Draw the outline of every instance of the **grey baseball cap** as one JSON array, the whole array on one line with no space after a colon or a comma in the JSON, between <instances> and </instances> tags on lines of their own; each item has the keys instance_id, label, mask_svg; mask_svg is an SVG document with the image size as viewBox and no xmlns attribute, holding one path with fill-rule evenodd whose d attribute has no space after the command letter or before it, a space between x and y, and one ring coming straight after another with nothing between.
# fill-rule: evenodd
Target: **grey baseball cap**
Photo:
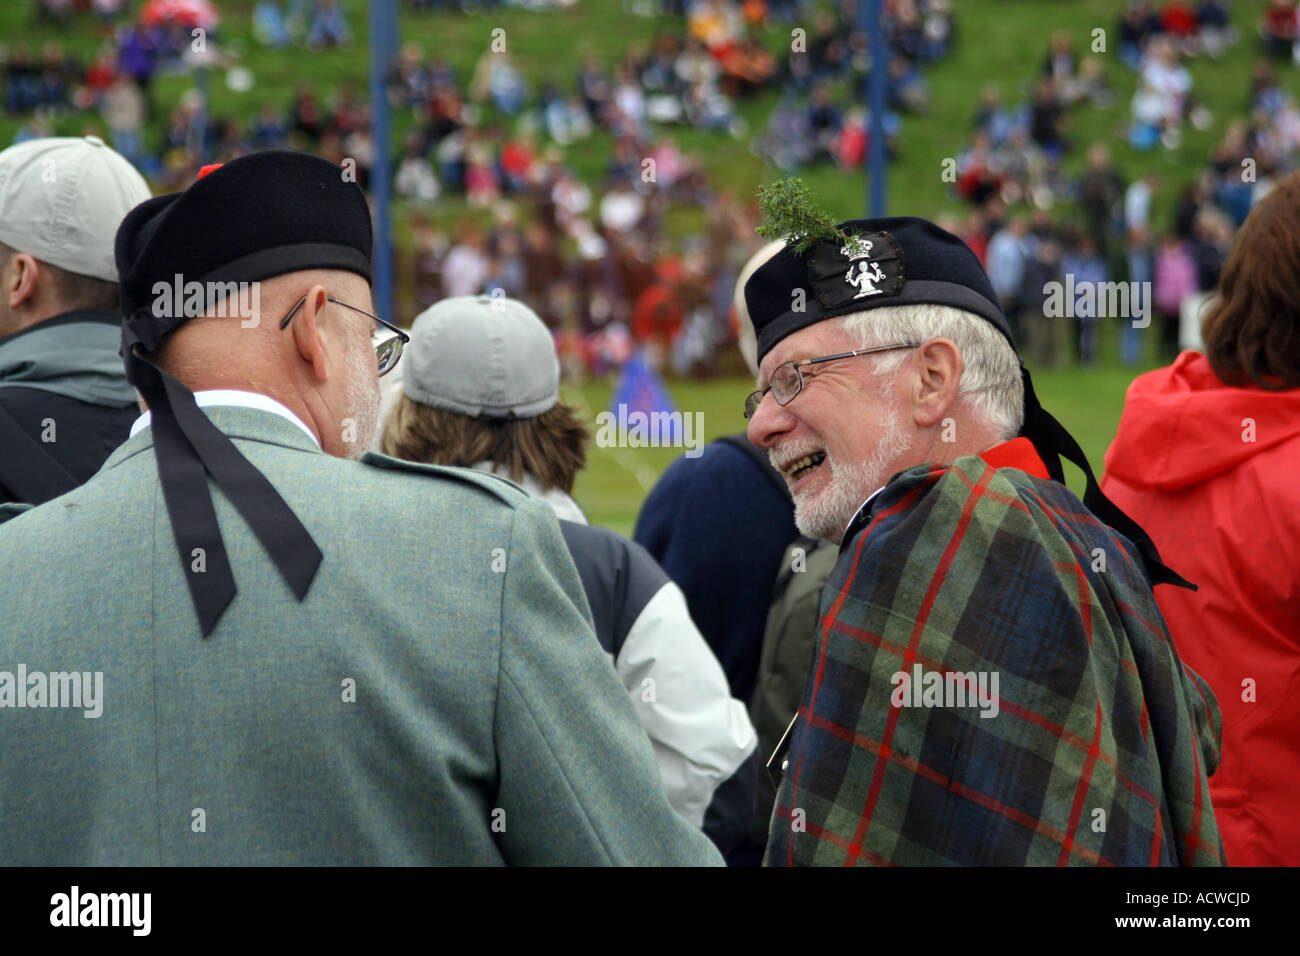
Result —
<instances>
[{"instance_id":1,"label":"grey baseball cap","mask_svg":"<svg viewBox=\"0 0 1300 956\"><path fill-rule=\"evenodd\" d=\"M410 399L430 406L478 418L525 418L538 416L556 406L559 398L560 367L551 333L534 311L522 302L507 297L482 295L445 298L416 317L403 357L403 390Z\"/></svg>"},{"instance_id":2,"label":"grey baseball cap","mask_svg":"<svg viewBox=\"0 0 1300 956\"><path fill-rule=\"evenodd\" d=\"M67 271L115 283L119 280L114 258L115 233L128 212L151 196L150 190L140 173L123 157L96 136L35 138L0 151L0 243Z\"/></svg>"}]
</instances>

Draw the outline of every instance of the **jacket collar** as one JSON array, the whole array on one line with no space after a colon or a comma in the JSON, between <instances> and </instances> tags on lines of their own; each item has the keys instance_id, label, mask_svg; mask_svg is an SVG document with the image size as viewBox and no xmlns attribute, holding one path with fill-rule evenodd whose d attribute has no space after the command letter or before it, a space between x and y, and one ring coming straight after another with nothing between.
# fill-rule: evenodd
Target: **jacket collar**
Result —
<instances>
[{"instance_id":1,"label":"jacket collar","mask_svg":"<svg viewBox=\"0 0 1300 956\"><path fill-rule=\"evenodd\" d=\"M9 335L0 338L0 348L20 338L64 325L89 322L108 325L116 329L120 328L121 318L117 312L98 310L76 310L63 313L35 323Z\"/></svg>"},{"instance_id":2,"label":"jacket collar","mask_svg":"<svg viewBox=\"0 0 1300 956\"><path fill-rule=\"evenodd\" d=\"M994 469L1013 468L1044 480L1051 480L1048 471L1032 442L1025 437L1018 437L987 449L976 456ZM844 551L856 535L870 524L873 514L873 507L888 484L870 496L850 521L841 539L840 554ZM945 470L951 466L920 465L919 468Z\"/></svg>"},{"instance_id":3,"label":"jacket collar","mask_svg":"<svg viewBox=\"0 0 1300 956\"><path fill-rule=\"evenodd\" d=\"M201 408L202 412L224 433L232 439L245 439L318 454L325 454L300 427L288 419L272 411L254 408L220 405ZM153 448L153 428L145 428L127 440L112 453L103 466L104 470L115 467L134 455Z\"/></svg>"}]
</instances>

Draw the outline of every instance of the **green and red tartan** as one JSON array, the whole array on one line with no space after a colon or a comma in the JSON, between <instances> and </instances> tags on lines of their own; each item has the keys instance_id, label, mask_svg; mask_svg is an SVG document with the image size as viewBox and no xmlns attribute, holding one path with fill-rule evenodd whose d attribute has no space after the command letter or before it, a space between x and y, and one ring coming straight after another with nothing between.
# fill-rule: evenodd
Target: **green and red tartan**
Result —
<instances>
[{"instance_id":1,"label":"green and red tartan","mask_svg":"<svg viewBox=\"0 0 1300 956\"><path fill-rule=\"evenodd\" d=\"M822 598L820 638L797 719L768 839L767 865L1221 865L1225 862L1206 779L1218 763L1221 718L1209 686L1180 663L1132 544L1098 521L1066 487L1049 479L1027 441L1019 438L982 455L960 458L950 466L922 465L897 475L874 501L870 524L845 547ZM980 702L930 699L935 706L894 706L920 699L896 674L916 676L915 665L955 687L971 676L998 674L997 694Z\"/></svg>"}]
</instances>

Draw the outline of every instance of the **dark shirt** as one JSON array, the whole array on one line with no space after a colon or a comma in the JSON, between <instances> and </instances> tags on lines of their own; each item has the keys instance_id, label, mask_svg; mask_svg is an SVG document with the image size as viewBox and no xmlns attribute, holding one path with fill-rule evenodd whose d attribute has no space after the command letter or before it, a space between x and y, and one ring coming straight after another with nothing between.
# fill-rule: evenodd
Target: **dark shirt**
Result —
<instances>
[{"instance_id":1,"label":"dark shirt","mask_svg":"<svg viewBox=\"0 0 1300 956\"><path fill-rule=\"evenodd\" d=\"M685 593L690 614L725 671L734 696L748 704L754 689L766 620L784 550L797 535L791 502L745 451L717 440L705 446L699 458L678 458L665 472L645 500L633 535Z\"/></svg>"},{"instance_id":2,"label":"dark shirt","mask_svg":"<svg viewBox=\"0 0 1300 956\"><path fill-rule=\"evenodd\" d=\"M125 441L140 410L135 405L113 406L94 404L39 389L14 386L0 387L0 502L19 501L37 505L67 491L68 478L73 487L85 482L98 471L113 450ZM113 312L75 312L55 317L0 339L0 349L19 338L60 325L91 321L117 325L121 319ZM51 420L55 429L55 441L41 440ZM60 481L46 478L47 474L58 476Z\"/></svg>"}]
</instances>

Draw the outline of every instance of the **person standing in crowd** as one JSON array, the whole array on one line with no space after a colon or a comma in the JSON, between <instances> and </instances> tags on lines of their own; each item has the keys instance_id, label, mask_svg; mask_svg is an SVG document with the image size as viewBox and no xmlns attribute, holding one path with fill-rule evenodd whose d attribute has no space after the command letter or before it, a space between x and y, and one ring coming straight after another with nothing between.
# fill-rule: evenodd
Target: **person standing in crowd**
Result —
<instances>
[{"instance_id":1,"label":"person standing in crowd","mask_svg":"<svg viewBox=\"0 0 1300 956\"><path fill-rule=\"evenodd\" d=\"M810 219L791 216L768 227L794 239L751 276L744 290L759 345L759 387L746 401L750 439L767 452L790 486L800 532L840 543L840 558L823 595L819 643L786 751L766 859L768 864L1059 865L1217 865L1223 859L1206 777L1218 762L1217 711L1208 687L1180 664L1152 594L1152 582L1187 583L1163 564L1146 534L1102 495L1075 440L1039 405L990 282L963 241L922 219L903 217L849 221L809 235L792 224ZM1058 450L1084 471L1089 486L1082 502L1064 486ZM866 275L876 295L861 295Z\"/></svg>"},{"instance_id":2,"label":"person standing in crowd","mask_svg":"<svg viewBox=\"0 0 1300 956\"><path fill-rule=\"evenodd\" d=\"M665 793L675 810L727 852L746 834L753 816L756 738L743 704L732 698L724 673L690 617L683 594L641 546L607 529L590 526L570 492L586 460L587 429L559 396L560 365L550 333L540 318L522 302L506 297L472 296L444 299L424 311L414 322L401 393L381 427L383 452L403 460L469 468L507 478L552 507L577 568L595 621L597 638L628 693L652 745Z\"/></svg>"},{"instance_id":3,"label":"person standing in crowd","mask_svg":"<svg viewBox=\"0 0 1300 956\"><path fill-rule=\"evenodd\" d=\"M1203 319L1204 353L1184 351L1171 366L1140 375L1129 387L1124 412L1106 457L1105 492L1150 529L1200 587L1198 592L1163 588L1158 602L1182 658L1207 679L1223 709L1223 761L1209 784L1228 862L1238 866L1300 865L1300 695L1300 481L1300 294L1291 278L1300 270L1300 173L1292 173L1261 201L1246 220L1223 271L1218 295Z\"/></svg>"},{"instance_id":4,"label":"person standing in crowd","mask_svg":"<svg viewBox=\"0 0 1300 956\"><path fill-rule=\"evenodd\" d=\"M1062 275L1067 277L1067 288L1085 291L1070 305L1075 359L1080 366L1086 368L1093 364L1097 353L1099 313L1106 303L1105 285L1108 281L1107 265L1091 234L1085 231L1077 236L1074 247L1063 256L1061 266ZM1108 318L1127 318L1124 316L1108 316ZM1091 295L1085 294L1091 289Z\"/></svg>"},{"instance_id":5,"label":"person standing in crowd","mask_svg":"<svg viewBox=\"0 0 1300 956\"><path fill-rule=\"evenodd\" d=\"M778 595L776 588L789 549L798 539L784 482L743 432L707 443L696 458L680 457L670 464L643 501L633 535L685 593L691 615L725 671L733 694L747 704L759 735L760 764L765 762L780 737L780 728L773 733L773 723L787 724L799 700L759 687L770 608ZM783 247L774 241L761 248L741 267L734 293L740 351L747 365L757 374L756 345L743 298L743 285L761 263ZM763 832L744 843L727 858L732 865L759 866L766 843L766 824L773 800L770 783L760 776L758 799ZM775 686L782 675L770 672L763 684ZM785 675L802 686L802 676ZM790 707L783 719L771 716Z\"/></svg>"},{"instance_id":6,"label":"person standing in crowd","mask_svg":"<svg viewBox=\"0 0 1300 956\"><path fill-rule=\"evenodd\" d=\"M1028 223L1022 216L1012 219L989 240L986 256L987 272L1005 314L1018 320L1023 298L1033 290L1026 288L1025 281L1026 266L1033 253L1033 242L1029 234ZM1013 329L1014 334L1020 334L1020 329Z\"/></svg>"},{"instance_id":7,"label":"person standing in crowd","mask_svg":"<svg viewBox=\"0 0 1300 956\"><path fill-rule=\"evenodd\" d=\"M1180 333L1180 315L1183 301L1199 292L1197 266L1188 242L1171 231L1162 236L1153 258L1153 270L1152 303L1160 324L1159 342L1161 355L1167 360L1178 353Z\"/></svg>"},{"instance_id":8,"label":"person standing in crowd","mask_svg":"<svg viewBox=\"0 0 1300 956\"><path fill-rule=\"evenodd\" d=\"M757 671L767 611L783 553L798 534L790 514L788 498L760 454L745 438L743 444L730 440L710 441L695 458L681 457L668 466L642 504L633 535L685 592L691 615L723 667L734 695L748 703ZM781 246L771 242L748 260L738 280L737 295L748 275ZM754 368L753 339L741 338L741 352Z\"/></svg>"},{"instance_id":9,"label":"person standing in crowd","mask_svg":"<svg viewBox=\"0 0 1300 956\"><path fill-rule=\"evenodd\" d=\"M304 154L269 150L206 169L189 189L143 202L126 216L116 236L126 374L149 408L94 479L34 510L0 509L0 593L6 594L0 660L86 674L80 709L43 710L54 701L27 689L26 707L7 712L0 758L0 858L14 865L721 864L717 850L669 806L637 715L596 642L579 578L550 509L495 476L362 455L378 425L379 376L397 364L406 335L371 313L371 214L361 189L337 165ZM218 291L174 314L157 314L153 289L177 276L200 278ZM257 292L251 308L228 309L231 288Z\"/></svg>"},{"instance_id":10,"label":"person standing in crowd","mask_svg":"<svg viewBox=\"0 0 1300 956\"><path fill-rule=\"evenodd\" d=\"M1062 249L1060 240L1051 230L1034 237L1033 253L1025 263L1023 307L1020 326L1027 338L1026 350L1036 368L1049 369L1056 368L1060 360L1059 340L1061 323L1066 320L1048 305L1053 283L1062 283Z\"/></svg>"},{"instance_id":11,"label":"person standing in crowd","mask_svg":"<svg viewBox=\"0 0 1300 956\"><path fill-rule=\"evenodd\" d=\"M0 500L40 504L87 481L126 438L138 411L119 356L118 273L113 256L113 236L126 213L151 195L143 178L126 160L96 137L33 139L0 152Z\"/></svg>"},{"instance_id":12,"label":"person standing in crowd","mask_svg":"<svg viewBox=\"0 0 1300 956\"><path fill-rule=\"evenodd\" d=\"M1086 232L1099 255L1106 257L1111 247L1110 241L1122 220L1126 187L1118 171L1111 161L1110 151L1104 143L1096 142L1088 148L1087 159L1088 168L1078 184L1079 201L1084 217Z\"/></svg>"},{"instance_id":13,"label":"person standing in crowd","mask_svg":"<svg viewBox=\"0 0 1300 956\"><path fill-rule=\"evenodd\" d=\"M1153 250L1149 231L1145 225L1131 225L1127 231L1125 247L1125 262L1130 289L1137 291L1148 310L1153 306ZM1141 328L1136 324L1137 318L1136 314L1121 320L1120 331L1120 357L1123 364L1129 367L1136 366L1141 360L1145 338Z\"/></svg>"}]
</instances>

